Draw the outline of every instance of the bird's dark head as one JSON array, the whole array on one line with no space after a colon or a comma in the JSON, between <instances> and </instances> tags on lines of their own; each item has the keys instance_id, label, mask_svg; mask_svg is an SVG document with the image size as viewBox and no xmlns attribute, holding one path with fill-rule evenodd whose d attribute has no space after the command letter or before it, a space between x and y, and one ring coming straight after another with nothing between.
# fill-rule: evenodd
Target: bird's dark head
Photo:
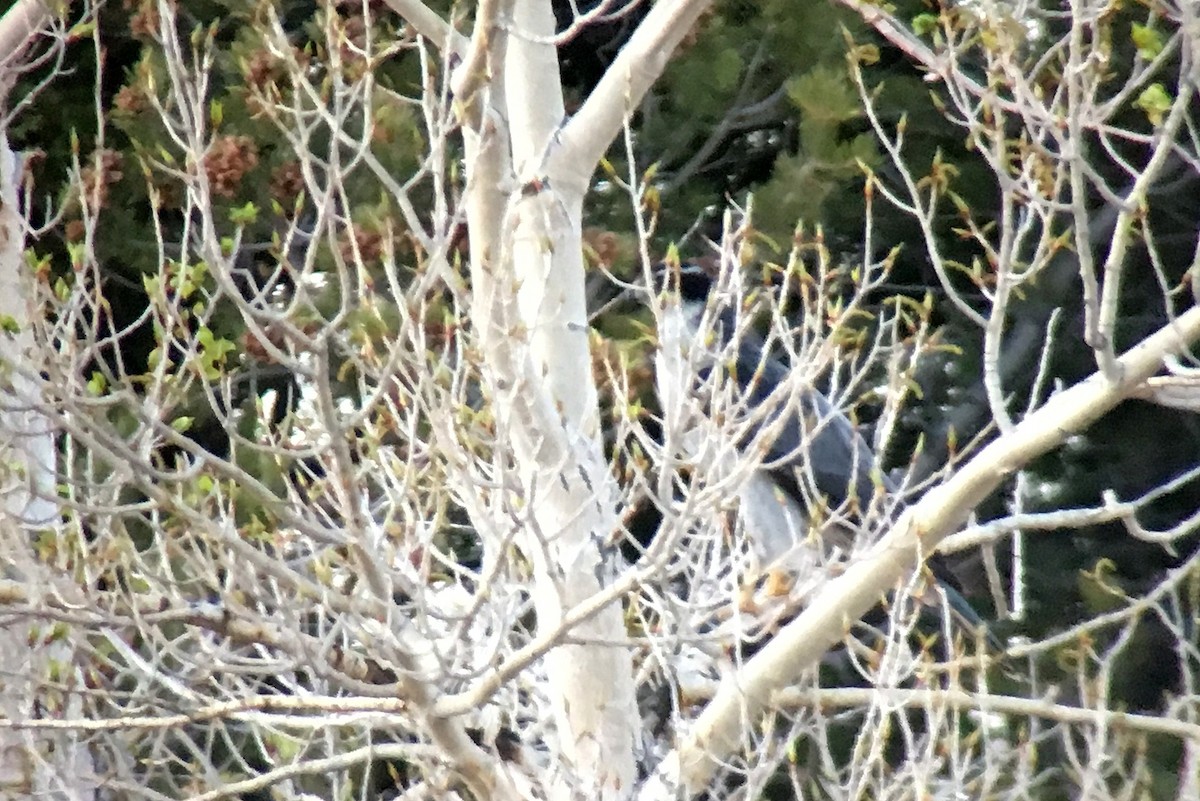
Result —
<instances>
[{"instance_id":1,"label":"bird's dark head","mask_svg":"<svg viewBox=\"0 0 1200 801\"><path fill-rule=\"evenodd\" d=\"M716 281L715 273L711 268L698 262L691 261L678 264L661 264L656 272L658 290L677 295L684 304L706 303L711 289Z\"/></svg>"},{"instance_id":2,"label":"bird's dark head","mask_svg":"<svg viewBox=\"0 0 1200 801\"><path fill-rule=\"evenodd\" d=\"M692 303L705 303L715 282L715 277L699 264L694 262L689 262L680 266L678 273L678 290L682 301Z\"/></svg>"},{"instance_id":3,"label":"bird's dark head","mask_svg":"<svg viewBox=\"0 0 1200 801\"><path fill-rule=\"evenodd\" d=\"M730 302L731 296L725 281L719 280L719 265L712 259L710 264L703 260L678 263L662 263L655 274L656 283L662 294L665 309L677 311L676 318L681 322L685 337L694 337L702 333L704 328L731 331L732 325L719 325L717 320L722 320L731 313ZM712 315L707 327L703 321L707 315Z\"/></svg>"}]
</instances>

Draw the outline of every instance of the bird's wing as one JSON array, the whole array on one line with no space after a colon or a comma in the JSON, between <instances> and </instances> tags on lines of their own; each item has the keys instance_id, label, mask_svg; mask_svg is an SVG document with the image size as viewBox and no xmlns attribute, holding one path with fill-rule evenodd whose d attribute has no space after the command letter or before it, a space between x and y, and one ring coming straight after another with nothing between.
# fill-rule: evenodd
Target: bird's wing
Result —
<instances>
[{"instance_id":1,"label":"bird's wing","mask_svg":"<svg viewBox=\"0 0 1200 801\"><path fill-rule=\"evenodd\" d=\"M765 438L763 468L772 473L784 489L809 499L821 499L832 509L842 509L852 498L857 504L857 512L866 513L879 487L889 494L897 489L879 469L870 446L847 417L820 392L811 388L796 389L786 366L779 359L767 355L760 339L753 335L739 343L733 375L747 410L759 418L749 432L748 443L761 436Z\"/></svg>"}]
</instances>

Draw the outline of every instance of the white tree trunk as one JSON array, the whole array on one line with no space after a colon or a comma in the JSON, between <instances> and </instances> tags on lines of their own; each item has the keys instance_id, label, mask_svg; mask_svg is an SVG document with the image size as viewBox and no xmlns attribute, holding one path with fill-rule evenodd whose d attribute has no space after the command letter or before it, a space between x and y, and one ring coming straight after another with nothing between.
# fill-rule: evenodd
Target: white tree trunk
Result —
<instances>
[{"instance_id":1,"label":"white tree trunk","mask_svg":"<svg viewBox=\"0 0 1200 801\"><path fill-rule=\"evenodd\" d=\"M53 578L36 556L32 543L39 534L59 528L60 513L56 501L55 441L51 424L41 409L43 401L32 377L39 370L39 353L33 332L35 287L33 273L23 265L24 224L19 211L17 188L22 170L21 160L10 150L6 136L0 134L0 321L15 332L0 334L4 359L0 361L0 547L5 555L5 577L48 592ZM70 637L48 643L45 636L50 623L10 616L0 631L0 710L6 720L17 721L49 716L80 717L82 706L79 696L70 692L80 678L72 664L73 652ZM38 731L0 730L0 791L42 798L80 799L94 796L93 772L86 748L70 733L44 735ZM53 665L61 692L45 696L47 677Z\"/></svg>"},{"instance_id":2,"label":"white tree trunk","mask_svg":"<svg viewBox=\"0 0 1200 801\"><path fill-rule=\"evenodd\" d=\"M491 49L493 76L503 58L503 95L494 80L479 137L470 137L470 214L473 288L481 341L486 351L497 405L497 427L509 437L529 518L520 544L534 566L534 596L541 632L558 630L567 611L600 591L606 579L600 545L617 524L611 481L600 446L598 408L589 350L581 242L582 190L588 176L542 174L539 169L564 115L553 36L555 19L545 0L520 0L513 11L514 27L521 35L508 37ZM616 798L629 791L635 777L634 748L638 719L633 688L631 658L619 604L613 603L568 633L590 644L558 646L546 656L551 705L558 739L559 797ZM480 28L491 23L481 14Z\"/></svg>"},{"instance_id":3,"label":"white tree trunk","mask_svg":"<svg viewBox=\"0 0 1200 801\"><path fill-rule=\"evenodd\" d=\"M56 501L55 438L35 378L41 361L34 333L36 306L34 275L24 263L25 229L17 194L23 171L22 160L10 149L5 131L0 131L0 330L0 481L0 547L4 555L4 579L19 581L40 592L48 592L53 578L34 553L33 540L41 533L59 528L60 512ZM83 708L80 696L71 692L82 679L74 668L71 636L47 642L50 622L10 615L0 630L0 712L7 721L28 720L43 716L80 717ZM0 728L0 792L6 797L77 799L95 798L94 769L87 749L73 733L50 734ZM19 0L0 19L0 106L4 105L26 49L52 15L43 0ZM57 692L45 694L47 675L55 670Z\"/></svg>"}]
</instances>

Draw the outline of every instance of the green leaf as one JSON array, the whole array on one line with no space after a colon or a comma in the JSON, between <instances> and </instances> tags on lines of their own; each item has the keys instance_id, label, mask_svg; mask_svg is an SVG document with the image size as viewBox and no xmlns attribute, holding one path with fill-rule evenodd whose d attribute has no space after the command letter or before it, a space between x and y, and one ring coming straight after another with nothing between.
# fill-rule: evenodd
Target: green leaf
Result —
<instances>
[{"instance_id":1,"label":"green leaf","mask_svg":"<svg viewBox=\"0 0 1200 801\"><path fill-rule=\"evenodd\" d=\"M664 260L667 266L674 268L678 268L681 263L680 255L678 247L676 243L673 242L669 244Z\"/></svg>"},{"instance_id":2,"label":"green leaf","mask_svg":"<svg viewBox=\"0 0 1200 801\"><path fill-rule=\"evenodd\" d=\"M50 255L39 256L33 249L27 249L23 254L26 264L33 272L38 273L48 271L52 260Z\"/></svg>"},{"instance_id":3,"label":"green leaf","mask_svg":"<svg viewBox=\"0 0 1200 801\"><path fill-rule=\"evenodd\" d=\"M1147 60L1152 60L1162 52L1164 45L1160 32L1148 26L1133 23L1130 36L1137 49L1139 56Z\"/></svg>"},{"instance_id":4,"label":"green leaf","mask_svg":"<svg viewBox=\"0 0 1200 801\"><path fill-rule=\"evenodd\" d=\"M107 388L107 381L104 375L98 371L94 371L86 386L89 394L93 396L99 396L103 394Z\"/></svg>"},{"instance_id":5,"label":"green leaf","mask_svg":"<svg viewBox=\"0 0 1200 801\"><path fill-rule=\"evenodd\" d=\"M80 269L84 264L86 259L87 249L86 243L82 242L69 242L67 245L69 259L74 269Z\"/></svg>"},{"instance_id":6,"label":"green leaf","mask_svg":"<svg viewBox=\"0 0 1200 801\"><path fill-rule=\"evenodd\" d=\"M252 202L248 202L244 205L230 210L229 214L229 218L232 223L239 226L252 224L257 221L258 211L257 206Z\"/></svg>"},{"instance_id":7,"label":"green leaf","mask_svg":"<svg viewBox=\"0 0 1200 801\"><path fill-rule=\"evenodd\" d=\"M68 41L74 41L92 36L96 29L96 24L94 20L81 22L73 26L67 34Z\"/></svg>"},{"instance_id":8,"label":"green leaf","mask_svg":"<svg viewBox=\"0 0 1200 801\"><path fill-rule=\"evenodd\" d=\"M938 26L938 15L930 13L924 13L918 15L913 18L911 25L913 32L919 36L925 36L930 34L937 30Z\"/></svg>"},{"instance_id":9,"label":"green leaf","mask_svg":"<svg viewBox=\"0 0 1200 801\"><path fill-rule=\"evenodd\" d=\"M204 376L209 380L218 380L221 376L221 368L224 364L226 355L236 350L236 345L227 339L217 338L208 327L201 327L196 334L196 339L200 356L199 365Z\"/></svg>"},{"instance_id":10,"label":"green leaf","mask_svg":"<svg viewBox=\"0 0 1200 801\"><path fill-rule=\"evenodd\" d=\"M1119 581L1119 574L1115 564L1110 558L1101 558L1096 563L1092 571L1080 570L1077 581L1081 597L1089 609L1098 612L1110 611L1120 607L1127 596Z\"/></svg>"},{"instance_id":11,"label":"green leaf","mask_svg":"<svg viewBox=\"0 0 1200 801\"><path fill-rule=\"evenodd\" d=\"M194 422L194 417L186 416L182 416L174 419L170 424L171 428L178 433L184 433L190 429Z\"/></svg>"},{"instance_id":12,"label":"green leaf","mask_svg":"<svg viewBox=\"0 0 1200 801\"><path fill-rule=\"evenodd\" d=\"M70 632L69 624L59 621L53 623L47 637L47 642L59 641L65 639Z\"/></svg>"},{"instance_id":13,"label":"green leaf","mask_svg":"<svg viewBox=\"0 0 1200 801\"><path fill-rule=\"evenodd\" d=\"M0 314L0 331L10 334L16 334L20 333L21 327L18 321L14 316L7 314Z\"/></svg>"},{"instance_id":14,"label":"green leaf","mask_svg":"<svg viewBox=\"0 0 1200 801\"><path fill-rule=\"evenodd\" d=\"M1174 101L1162 83L1156 83L1147 87L1139 96L1134 105L1146 113L1147 117L1153 125L1157 126L1161 125L1166 114Z\"/></svg>"},{"instance_id":15,"label":"green leaf","mask_svg":"<svg viewBox=\"0 0 1200 801\"><path fill-rule=\"evenodd\" d=\"M869 66L877 63L880 58L880 51L877 45L871 44L854 46L850 51L849 57L858 63Z\"/></svg>"}]
</instances>

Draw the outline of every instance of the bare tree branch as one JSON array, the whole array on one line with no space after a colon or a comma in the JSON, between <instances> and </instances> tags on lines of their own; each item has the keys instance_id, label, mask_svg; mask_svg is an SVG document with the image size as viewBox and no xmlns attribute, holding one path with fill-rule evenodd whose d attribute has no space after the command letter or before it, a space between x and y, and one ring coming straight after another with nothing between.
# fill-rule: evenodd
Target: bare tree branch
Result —
<instances>
[{"instance_id":1,"label":"bare tree branch","mask_svg":"<svg viewBox=\"0 0 1200 801\"><path fill-rule=\"evenodd\" d=\"M655 3L579 111L564 125L560 135L561 145L548 150L546 166L529 178L541 174L552 175L570 186L572 191L583 192L597 164L652 84L661 74L675 49L710 4L709 0L670 0L666 2Z\"/></svg>"},{"instance_id":2,"label":"bare tree branch","mask_svg":"<svg viewBox=\"0 0 1200 801\"><path fill-rule=\"evenodd\" d=\"M439 15L419 0L385 0L388 6L413 25L420 34L433 42L436 47L448 56L453 55L461 56L467 49L467 40Z\"/></svg>"}]
</instances>

